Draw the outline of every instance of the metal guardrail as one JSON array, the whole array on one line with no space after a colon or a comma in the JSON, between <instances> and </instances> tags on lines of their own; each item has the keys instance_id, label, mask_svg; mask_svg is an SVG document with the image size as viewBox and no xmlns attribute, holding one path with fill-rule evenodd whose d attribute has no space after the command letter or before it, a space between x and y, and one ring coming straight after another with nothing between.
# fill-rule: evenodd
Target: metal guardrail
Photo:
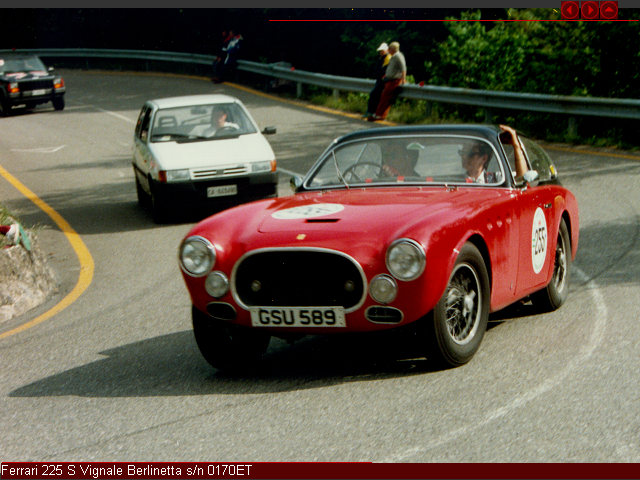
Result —
<instances>
[{"instance_id":1,"label":"metal guardrail","mask_svg":"<svg viewBox=\"0 0 640 480\"><path fill-rule=\"evenodd\" d=\"M575 129L574 115L598 116L609 118L617 118L640 119L640 100L596 97L585 97L479 90L428 85L423 86L412 84L403 86L400 97L437 102L470 105L484 108L487 112L491 109L511 109L564 114L569 115L569 132ZM71 49L32 49L0 50L0 54L14 51L18 53L32 53L47 58L78 58L129 59L151 61L176 62L209 66L215 57L209 55L159 51L73 48ZM280 64L266 64L242 60L238 60L239 70L295 82L298 86L299 95L303 84L315 85L332 89L336 92L342 91L369 92L374 84L374 80L323 74L300 70Z\"/></svg>"}]
</instances>

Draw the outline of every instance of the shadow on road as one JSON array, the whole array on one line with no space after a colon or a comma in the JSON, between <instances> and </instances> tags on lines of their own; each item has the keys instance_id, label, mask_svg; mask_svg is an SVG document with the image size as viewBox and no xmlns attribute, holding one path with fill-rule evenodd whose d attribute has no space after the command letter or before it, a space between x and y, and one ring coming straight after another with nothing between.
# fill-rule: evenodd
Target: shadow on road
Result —
<instances>
[{"instance_id":1,"label":"shadow on road","mask_svg":"<svg viewBox=\"0 0 640 480\"><path fill-rule=\"evenodd\" d=\"M154 397L158 396L262 394L323 387L355 381L373 381L412 375L427 374L433 371L424 357L416 359L397 342L382 341L381 337L361 335L356 338L350 336L332 337L306 337L291 345L273 338L267 355L256 371L249 374L228 374L214 369L206 363L198 351L191 330L155 337L118 347L101 353L106 358L59 373L11 391L10 397L44 397L67 396L94 397Z\"/></svg>"}]
</instances>

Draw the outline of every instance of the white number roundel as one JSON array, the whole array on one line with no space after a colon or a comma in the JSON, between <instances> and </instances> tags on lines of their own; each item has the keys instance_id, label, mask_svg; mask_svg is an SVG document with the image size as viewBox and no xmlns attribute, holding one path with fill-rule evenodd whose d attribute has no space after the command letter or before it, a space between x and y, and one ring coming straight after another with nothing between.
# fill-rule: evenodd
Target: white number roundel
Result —
<instances>
[{"instance_id":1,"label":"white number roundel","mask_svg":"<svg viewBox=\"0 0 640 480\"><path fill-rule=\"evenodd\" d=\"M535 211L533 222L532 231L532 263L533 269L536 274L540 273L545 262L547 249L547 228L546 221L543 210L539 207Z\"/></svg>"},{"instance_id":2,"label":"white number roundel","mask_svg":"<svg viewBox=\"0 0 640 480\"><path fill-rule=\"evenodd\" d=\"M338 204L322 203L320 204L311 204L278 211L272 214L272 217L278 219L288 219L286 220L309 218L334 214L343 210L345 206Z\"/></svg>"}]
</instances>

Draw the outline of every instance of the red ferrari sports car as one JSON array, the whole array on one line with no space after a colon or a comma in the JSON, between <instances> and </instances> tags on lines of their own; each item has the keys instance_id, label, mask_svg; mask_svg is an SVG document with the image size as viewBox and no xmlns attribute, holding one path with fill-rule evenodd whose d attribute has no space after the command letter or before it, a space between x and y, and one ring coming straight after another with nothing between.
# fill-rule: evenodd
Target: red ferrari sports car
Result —
<instances>
[{"instance_id":1,"label":"red ferrari sports car","mask_svg":"<svg viewBox=\"0 0 640 480\"><path fill-rule=\"evenodd\" d=\"M193 324L197 345L207 361L216 368L238 367L257 360L265 352L271 337L370 331L397 328L417 322L425 356L446 367L467 363L479 348L490 314L528 296L548 311L560 307L567 298L570 266L578 246L578 207L574 195L559 184L555 165L540 146L506 126L467 125L431 126L375 128L351 133L334 140L304 177L292 179L295 195L250 203L218 213L196 224L181 242L178 261L192 301Z\"/></svg>"}]
</instances>

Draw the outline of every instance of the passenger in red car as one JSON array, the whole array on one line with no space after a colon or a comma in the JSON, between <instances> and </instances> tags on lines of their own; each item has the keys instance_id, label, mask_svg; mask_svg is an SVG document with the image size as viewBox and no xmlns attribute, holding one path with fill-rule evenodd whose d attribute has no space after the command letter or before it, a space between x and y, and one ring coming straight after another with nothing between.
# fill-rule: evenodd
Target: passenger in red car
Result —
<instances>
[{"instance_id":1,"label":"passenger in red car","mask_svg":"<svg viewBox=\"0 0 640 480\"><path fill-rule=\"evenodd\" d=\"M462 165L467 174L467 183L493 183L497 181L495 173L486 171L486 169L492 154L492 150L489 144L482 142L475 142L459 152L462 161Z\"/></svg>"}]
</instances>

